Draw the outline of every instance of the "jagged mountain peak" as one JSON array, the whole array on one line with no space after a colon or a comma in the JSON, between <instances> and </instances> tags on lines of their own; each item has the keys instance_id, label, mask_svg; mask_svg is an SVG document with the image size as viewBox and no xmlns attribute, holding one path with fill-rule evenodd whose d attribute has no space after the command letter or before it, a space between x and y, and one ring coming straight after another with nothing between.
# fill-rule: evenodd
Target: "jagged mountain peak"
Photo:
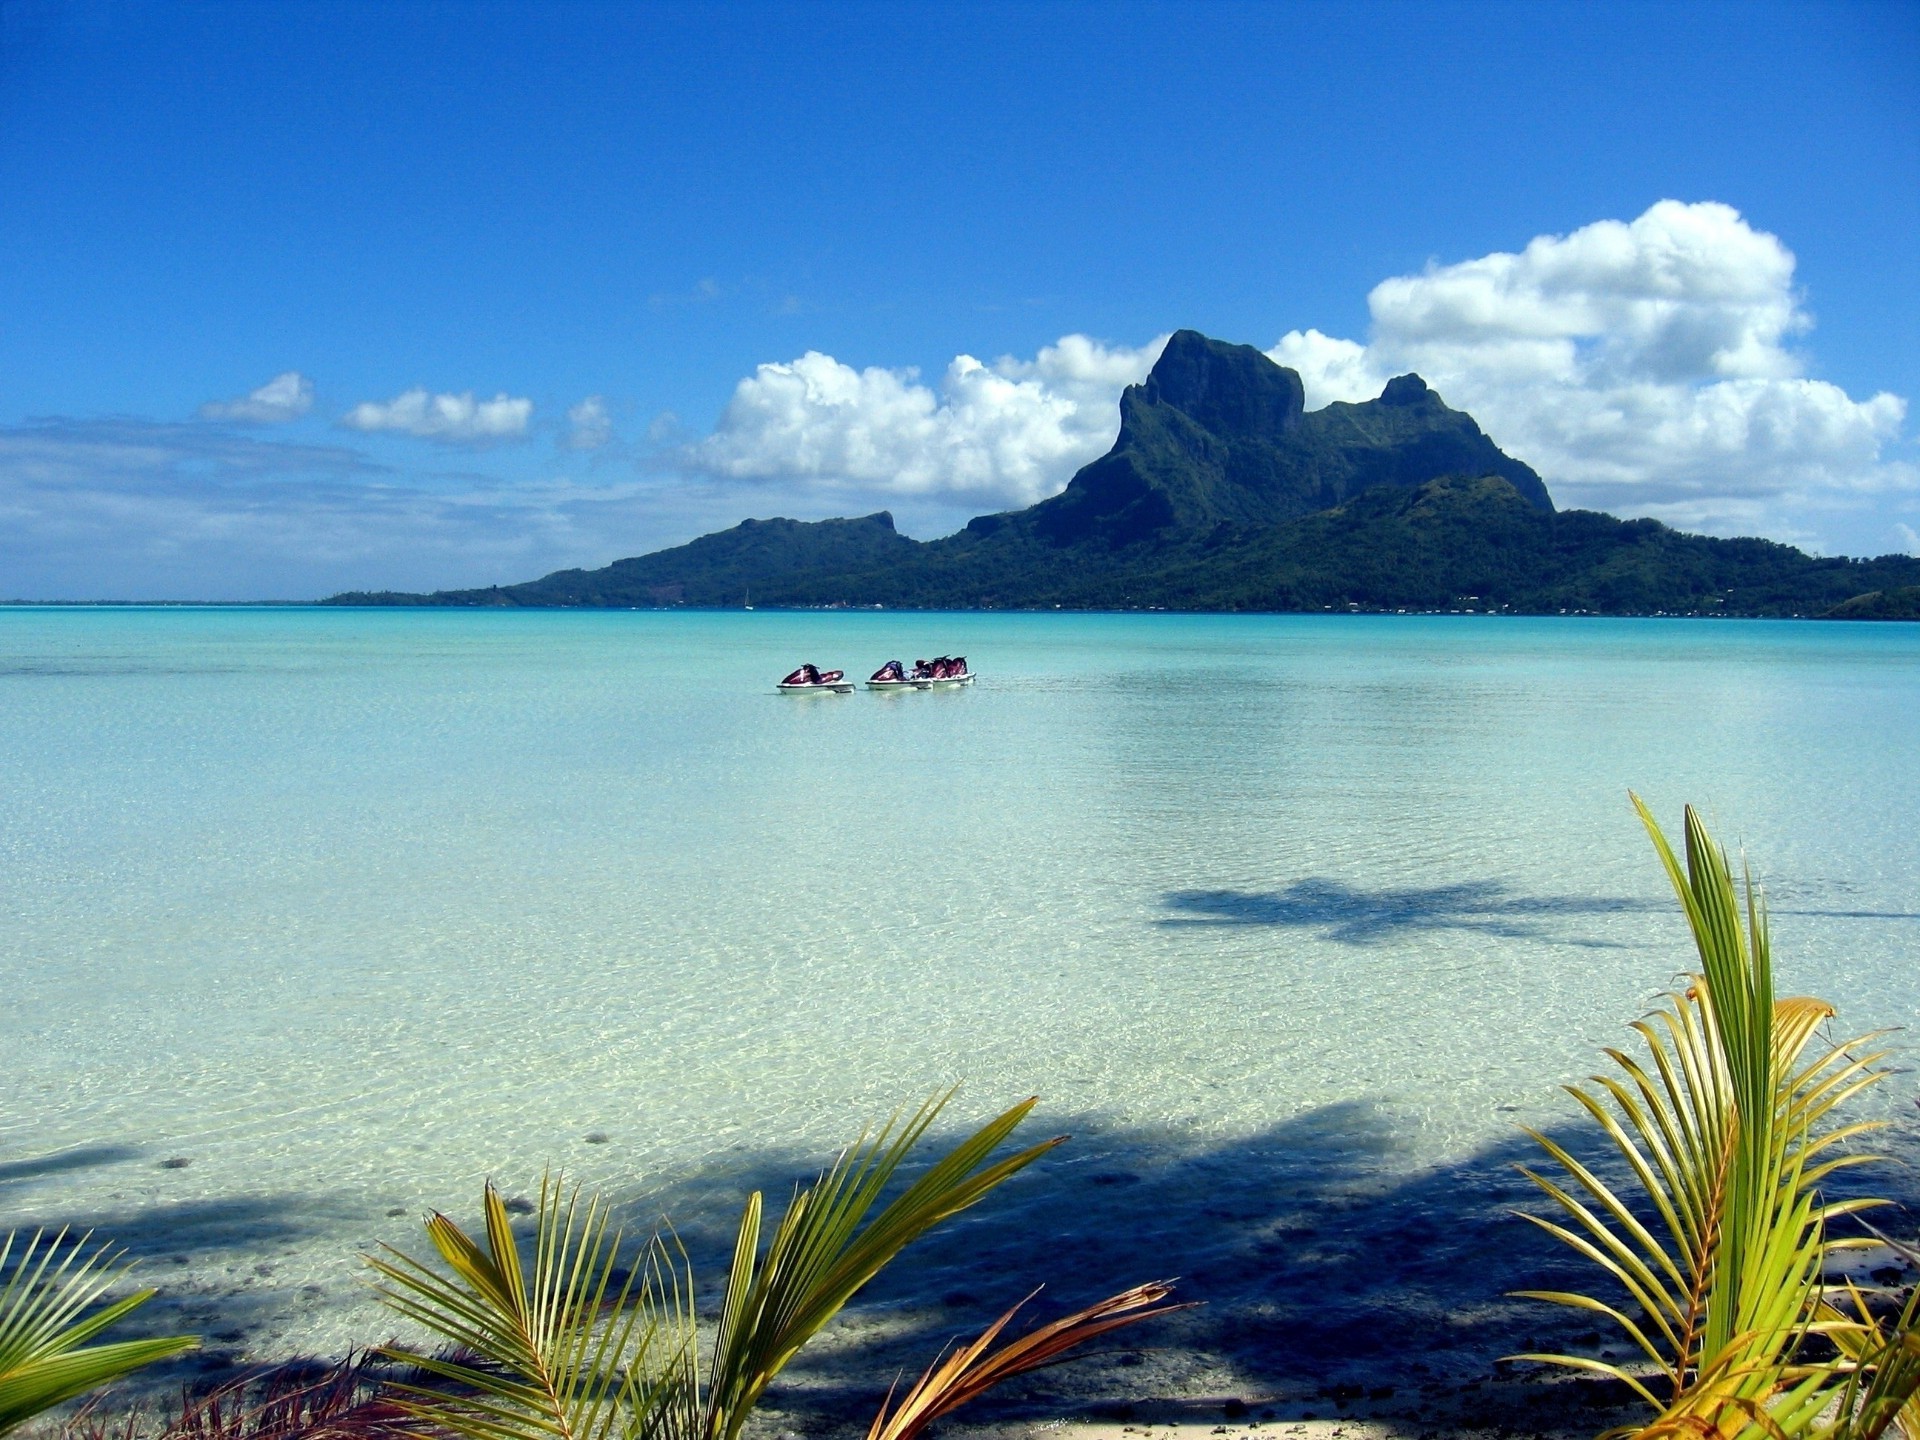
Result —
<instances>
[{"instance_id":1,"label":"jagged mountain peak","mask_svg":"<svg viewBox=\"0 0 1920 1440\"><path fill-rule=\"evenodd\" d=\"M1121 548L1214 527L1278 524L1331 507L1374 486L1414 487L1442 475L1500 475L1537 509L1552 512L1552 501L1536 472L1498 449L1467 413L1453 410L1415 373L1393 378L1376 400L1334 404L1306 413L1301 377L1259 350L1184 330L1175 333L1145 380L1122 395L1120 431L1112 450L1077 473L1063 493L1014 518L1051 545Z\"/></svg>"},{"instance_id":2,"label":"jagged mountain peak","mask_svg":"<svg viewBox=\"0 0 1920 1440\"><path fill-rule=\"evenodd\" d=\"M1190 329L1175 331L1144 382L1128 392L1137 402L1177 409L1209 432L1271 440L1297 427L1304 412L1304 388L1298 373L1279 365L1255 347L1217 341Z\"/></svg>"},{"instance_id":3,"label":"jagged mountain peak","mask_svg":"<svg viewBox=\"0 0 1920 1440\"><path fill-rule=\"evenodd\" d=\"M1378 399L1378 403L1389 406L1411 406L1430 401L1444 405L1439 396L1431 389L1420 375L1412 372L1390 379Z\"/></svg>"}]
</instances>

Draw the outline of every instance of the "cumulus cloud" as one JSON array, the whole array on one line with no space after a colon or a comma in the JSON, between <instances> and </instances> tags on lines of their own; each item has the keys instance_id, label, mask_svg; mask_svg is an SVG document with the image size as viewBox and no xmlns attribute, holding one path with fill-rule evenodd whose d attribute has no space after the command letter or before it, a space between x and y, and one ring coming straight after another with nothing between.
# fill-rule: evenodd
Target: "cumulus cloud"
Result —
<instances>
[{"instance_id":1,"label":"cumulus cloud","mask_svg":"<svg viewBox=\"0 0 1920 1440\"><path fill-rule=\"evenodd\" d=\"M208 402L199 408L200 419L250 424L279 424L299 419L310 411L313 401L313 382L298 371L286 371L245 395L231 400Z\"/></svg>"},{"instance_id":2,"label":"cumulus cloud","mask_svg":"<svg viewBox=\"0 0 1920 1440\"><path fill-rule=\"evenodd\" d=\"M361 402L341 418L343 426L366 432L394 432L456 444L476 444L525 435L533 408L531 400L499 394L491 400L477 400L473 392L432 394L417 386L385 403Z\"/></svg>"},{"instance_id":3,"label":"cumulus cloud","mask_svg":"<svg viewBox=\"0 0 1920 1440\"><path fill-rule=\"evenodd\" d=\"M570 429L565 441L567 448L575 450L594 450L606 446L612 439L611 419L603 397L595 395L587 397L566 411Z\"/></svg>"},{"instance_id":4,"label":"cumulus cloud","mask_svg":"<svg viewBox=\"0 0 1920 1440\"><path fill-rule=\"evenodd\" d=\"M1907 402L1891 392L1856 399L1834 383L1810 377L1798 342L1811 330L1788 247L1725 204L1660 201L1632 221L1604 220L1502 252L1382 280L1368 297L1372 328L1364 340L1295 329L1267 353L1303 374L1309 406L1374 398L1391 376L1417 370L1455 406L1471 411L1498 443L1539 470L1561 503L1660 518L1688 528L1870 549L1895 541L1894 519L1920 506L1920 469L1898 455ZM820 351L759 369L740 383L713 434L678 451L686 467L715 478L787 485L797 495L1019 507L1058 492L1079 466L1101 454L1115 436L1120 389L1145 377L1165 338L1133 350L1070 335L1029 360L956 357L936 385L909 369L856 368Z\"/></svg>"},{"instance_id":5,"label":"cumulus cloud","mask_svg":"<svg viewBox=\"0 0 1920 1440\"><path fill-rule=\"evenodd\" d=\"M1905 400L1886 392L1858 401L1830 382L1808 378L1792 340L1812 327L1793 284L1795 258L1777 237L1754 229L1729 205L1662 200L1633 221L1602 220L1563 236L1539 236L1518 253L1498 253L1383 281L1368 295L1372 332L1364 344L1311 330L1289 332L1268 354L1301 372L1311 406L1373 397L1391 375L1417 370L1454 405L1471 411L1498 443L1539 470L1562 503L1658 517L1686 527L1815 541L1842 528L1859 532L1860 513L1899 494L1920 495L1920 472L1888 455L1905 419Z\"/></svg>"},{"instance_id":6,"label":"cumulus cloud","mask_svg":"<svg viewBox=\"0 0 1920 1440\"><path fill-rule=\"evenodd\" d=\"M793 361L763 365L739 384L713 434L680 452L683 463L700 472L729 479L797 483L811 490L880 496L924 497L989 506L1024 506L1057 492L1078 468L1109 448L1118 430L1118 393L1144 377L1165 344L1165 335L1140 348L1110 347L1081 335L1069 335L1028 361L1006 356L988 364L964 353L951 361L937 388L921 382L917 369L855 368L813 350Z\"/></svg>"}]
</instances>

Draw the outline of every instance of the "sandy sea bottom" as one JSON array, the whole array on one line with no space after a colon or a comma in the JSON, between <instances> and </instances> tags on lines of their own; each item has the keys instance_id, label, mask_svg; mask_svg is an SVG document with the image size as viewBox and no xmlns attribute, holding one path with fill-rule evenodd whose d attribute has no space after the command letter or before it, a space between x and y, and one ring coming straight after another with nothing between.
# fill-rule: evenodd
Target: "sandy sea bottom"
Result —
<instances>
[{"instance_id":1,"label":"sandy sea bottom","mask_svg":"<svg viewBox=\"0 0 1920 1440\"><path fill-rule=\"evenodd\" d=\"M788 1391L790 1425L868 1413L891 1377L1045 1281L1044 1309L1170 1274L1206 1304L1088 1367L1043 1377L986 1419L1195 1424L1239 1396L1249 1425L1360 1410L1432 1412L1512 1384L1496 1357L1537 1343L1610 1344L1505 1290L1578 1275L1508 1209L1529 1202L1522 1123L1580 1133L1560 1093L1690 959L1684 936L1625 795L1636 788L1672 823L1690 800L1749 855L1772 900L1782 985L1835 999L1849 1028L1910 1024L1920 1009L1920 626L1421 618L0 609L0 985L0 1206L7 1224L89 1224L129 1245L162 1293L148 1317L208 1335L207 1366L342 1349L390 1334L355 1257L382 1242L418 1249L428 1207L472 1219L483 1177L528 1195L547 1165L608 1194L642 1228L670 1213L703 1275L715 1276L744 1189L782 1195L870 1119L960 1082L944 1137L1029 1093L1043 1097L1029 1129L1074 1140L886 1274ZM981 681L965 692L784 698L771 682L803 659L856 672L938 651L967 654ZM1913 1154L1914 1082L1904 1074L1875 1103Z\"/></svg>"}]
</instances>

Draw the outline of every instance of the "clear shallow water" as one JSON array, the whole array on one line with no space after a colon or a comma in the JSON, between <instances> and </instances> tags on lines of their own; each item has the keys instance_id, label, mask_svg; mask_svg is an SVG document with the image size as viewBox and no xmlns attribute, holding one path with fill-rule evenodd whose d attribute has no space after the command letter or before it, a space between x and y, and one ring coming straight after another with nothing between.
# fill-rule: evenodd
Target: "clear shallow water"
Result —
<instances>
[{"instance_id":1,"label":"clear shallow water","mask_svg":"<svg viewBox=\"0 0 1920 1440\"><path fill-rule=\"evenodd\" d=\"M181 1320L252 1354L339 1348L385 1334L352 1258L380 1240L414 1245L425 1206L470 1214L482 1176L525 1192L549 1162L650 1216L667 1206L696 1239L724 1221L745 1181L784 1187L870 1118L957 1080L968 1119L1032 1092L1076 1142L886 1284L885 1294L943 1313L1010 1300L1050 1273L1070 1296L1176 1271L1213 1287L1215 1350L1245 1349L1310 1288L1377 1304L1350 1271L1463 1304L1428 1268L1453 1255L1499 1294L1498 1260L1532 1243L1498 1216L1515 1123L1567 1118L1556 1094L1691 955L1625 793L1634 786L1677 828L1682 801L1700 803L1768 883L1784 985L1837 999L1849 1027L1912 1024L1920 1003L1920 627L1466 618L566 613L0 609L0 1093L0 1223L81 1221L129 1240ZM784 698L771 683L803 658L855 672L940 650L966 653L983 678L968 692ZM1911 1076L1887 1094L1888 1114L1911 1112Z\"/></svg>"}]
</instances>

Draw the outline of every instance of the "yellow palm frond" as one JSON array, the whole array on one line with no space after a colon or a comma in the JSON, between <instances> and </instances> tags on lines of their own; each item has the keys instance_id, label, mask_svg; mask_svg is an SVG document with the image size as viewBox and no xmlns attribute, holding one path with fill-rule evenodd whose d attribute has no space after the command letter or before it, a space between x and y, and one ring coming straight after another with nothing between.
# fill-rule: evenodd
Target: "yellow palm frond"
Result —
<instances>
[{"instance_id":1,"label":"yellow palm frond","mask_svg":"<svg viewBox=\"0 0 1920 1440\"><path fill-rule=\"evenodd\" d=\"M1904 1383L1904 1339L1896 1332L1870 1336L1823 1301L1822 1274L1834 1251L1854 1242L1829 1237L1828 1222L1883 1202L1861 1198L1827 1202L1820 1187L1834 1173L1874 1158L1848 1149L1876 1122L1835 1123L1835 1112L1885 1075L1877 1034L1834 1044L1821 1037L1834 1008L1813 997L1776 998L1765 903L1748 875L1742 904L1728 860L1690 807L1686 813L1684 868L1645 805L1633 799L1688 921L1701 966L1688 985L1632 1026L1642 1051L1606 1050L1614 1069L1568 1089L1610 1144L1630 1183L1622 1189L1551 1138L1533 1131L1558 1174L1522 1168L1555 1204L1557 1217L1527 1217L1600 1267L1625 1294L1619 1303L1569 1291L1521 1292L1608 1318L1627 1335L1646 1362L1632 1367L1554 1353L1519 1357L1602 1373L1629 1386L1657 1412L1641 1436L1868 1435L1850 1417L1883 1412ZM1816 1332L1859 1350L1845 1366L1823 1365L1802 1358L1803 1341Z\"/></svg>"}]
</instances>

